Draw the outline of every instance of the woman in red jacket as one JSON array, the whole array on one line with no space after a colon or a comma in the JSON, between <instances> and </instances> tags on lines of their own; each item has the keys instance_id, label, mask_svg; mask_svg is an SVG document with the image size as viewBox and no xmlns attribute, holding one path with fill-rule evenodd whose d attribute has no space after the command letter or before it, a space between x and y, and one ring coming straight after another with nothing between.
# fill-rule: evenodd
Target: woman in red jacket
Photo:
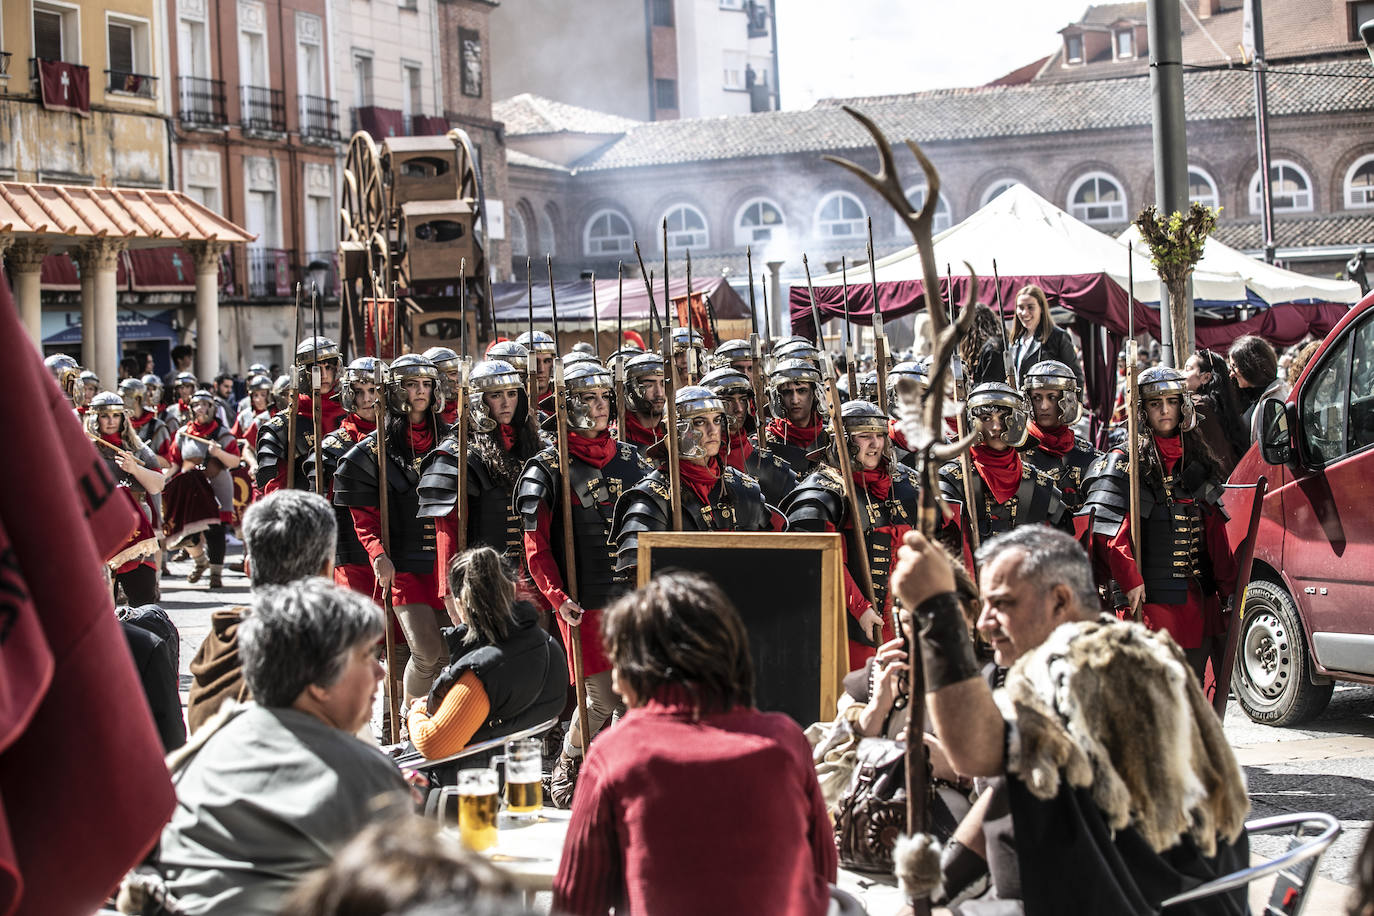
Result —
<instances>
[{"instance_id":1,"label":"woman in red jacket","mask_svg":"<svg viewBox=\"0 0 1374 916\"><path fill-rule=\"evenodd\" d=\"M825 914L838 863L831 824L811 760L810 748L798 726L782 713L762 713L753 707L754 675L747 634L737 611L714 582L699 574L670 571L612 605L605 611L602 632L617 688L632 711L592 745L582 770L554 890L554 910L571 914L641 913L664 914L736 913Z\"/></svg>"}]
</instances>

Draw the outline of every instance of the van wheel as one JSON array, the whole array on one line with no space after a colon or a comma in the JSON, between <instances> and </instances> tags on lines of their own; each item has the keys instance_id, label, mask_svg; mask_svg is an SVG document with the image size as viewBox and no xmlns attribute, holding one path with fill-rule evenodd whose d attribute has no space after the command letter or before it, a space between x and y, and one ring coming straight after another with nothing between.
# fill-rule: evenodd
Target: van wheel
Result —
<instances>
[{"instance_id":1,"label":"van wheel","mask_svg":"<svg viewBox=\"0 0 1374 916\"><path fill-rule=\"evenodd\" d=\"M1333 692L1334 684L1315 685L1309 678L1310 661L1297 607L1287 592L1280 585L1257 579L1249 584L1233 674L1233 683L1239 704L1254 722L1276 726L1296 725L1314 718L1326 708Z\"/></svg>"}]
</instances>

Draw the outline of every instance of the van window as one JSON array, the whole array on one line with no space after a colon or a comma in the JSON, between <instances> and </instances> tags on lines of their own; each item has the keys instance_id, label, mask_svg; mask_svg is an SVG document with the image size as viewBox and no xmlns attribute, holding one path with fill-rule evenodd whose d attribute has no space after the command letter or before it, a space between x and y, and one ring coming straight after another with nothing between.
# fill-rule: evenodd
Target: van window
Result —
<instances>
[{"instance_id":1,"label":"van window","mask_svg":"<svg viewBox=\"0 0 1374 916\"><path fill-rule=\"evenodd\" d=\"M1352 452L1374 444L1374 320L1365 320L1358 328L1353 336L1354 345L1352 355L1350 411L1347 452Z\"/></svg>"},{"instance_id":2,"label":"van window","mask_svg":"<svg viewBox=\"0 0 1374 916\"><path fill-rule=\"evenodd\" d=\"M1322 465L1332 462L1345 453L1344 440L1350 366L1350 335L1346 335L1326 356L1321 365L1309 378L1301 397L1300 410L1300 422L1306 441L1307 453L1313 465Z\"/></svg>"}]
</instances>

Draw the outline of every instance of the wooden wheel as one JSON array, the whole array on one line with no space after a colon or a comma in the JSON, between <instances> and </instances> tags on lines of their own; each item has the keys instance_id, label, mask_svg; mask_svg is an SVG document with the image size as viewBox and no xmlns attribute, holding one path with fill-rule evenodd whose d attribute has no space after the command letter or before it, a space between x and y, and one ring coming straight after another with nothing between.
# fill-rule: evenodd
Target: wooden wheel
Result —
<instances>
[{"instance_id":1,"label":"wooden wheel","mask_svg":"<svg viewBox=\"0 0 1374 916\"><path fill-rule=\"evenodd\" d=\"M345 164L344 199L343 203L344 217L352 231L349 237L366 240L387 222L387 197L377 148L368 132L358 131L350 142Z\"/></svg>"}]
</instances>

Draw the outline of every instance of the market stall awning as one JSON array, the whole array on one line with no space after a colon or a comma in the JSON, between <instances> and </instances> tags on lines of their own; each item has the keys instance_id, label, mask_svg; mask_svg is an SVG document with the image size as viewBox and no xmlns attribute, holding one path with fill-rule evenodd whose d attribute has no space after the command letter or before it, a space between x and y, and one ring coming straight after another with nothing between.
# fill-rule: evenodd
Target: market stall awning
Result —
<instances>
[{"instance_id":1,"label":"market stall awning","mask_svg":"<svg viewBox=\"0 0 1374 916\"><path fill-rule=\"evenodd\" d=\"M588 280L554 283L559 322L591 322L593 302L592 282ZM708 297L718 319L748 319L748 306L722 277L694 279L692 293ZM495 303L494 317L498 324L527 326L529 322L529 298L525 283L493 284L492 290ZM627 276L624 283L623 315L625 322L641 323L650 318L650 301L640 278ZM596 302L599 319L603 324L616 321L618 310L618 281L613 278L596 280ZM535 282L533 286L533 319L538 328L547 330L552 320L548 284ZM682 300L687 294L686 278L670 280L669 291L674 299ZM654 298L661 320L664 310L661 280L654 288Z\"/></svg>"},{"instance_id":2,"label":"market stall awning","mask_svg":"<svg viewBox=\"0 0 1374 916\"><path fill-rule=\"evenodd\" d=\"M78 266L65 251L47 255L43 259L40 276L42 289L60 292L80 292L80 278ZM129 270L126 262L122 256L116 264L116 290L121 291L129 290Z\"/></svg>"}]
</instances>

